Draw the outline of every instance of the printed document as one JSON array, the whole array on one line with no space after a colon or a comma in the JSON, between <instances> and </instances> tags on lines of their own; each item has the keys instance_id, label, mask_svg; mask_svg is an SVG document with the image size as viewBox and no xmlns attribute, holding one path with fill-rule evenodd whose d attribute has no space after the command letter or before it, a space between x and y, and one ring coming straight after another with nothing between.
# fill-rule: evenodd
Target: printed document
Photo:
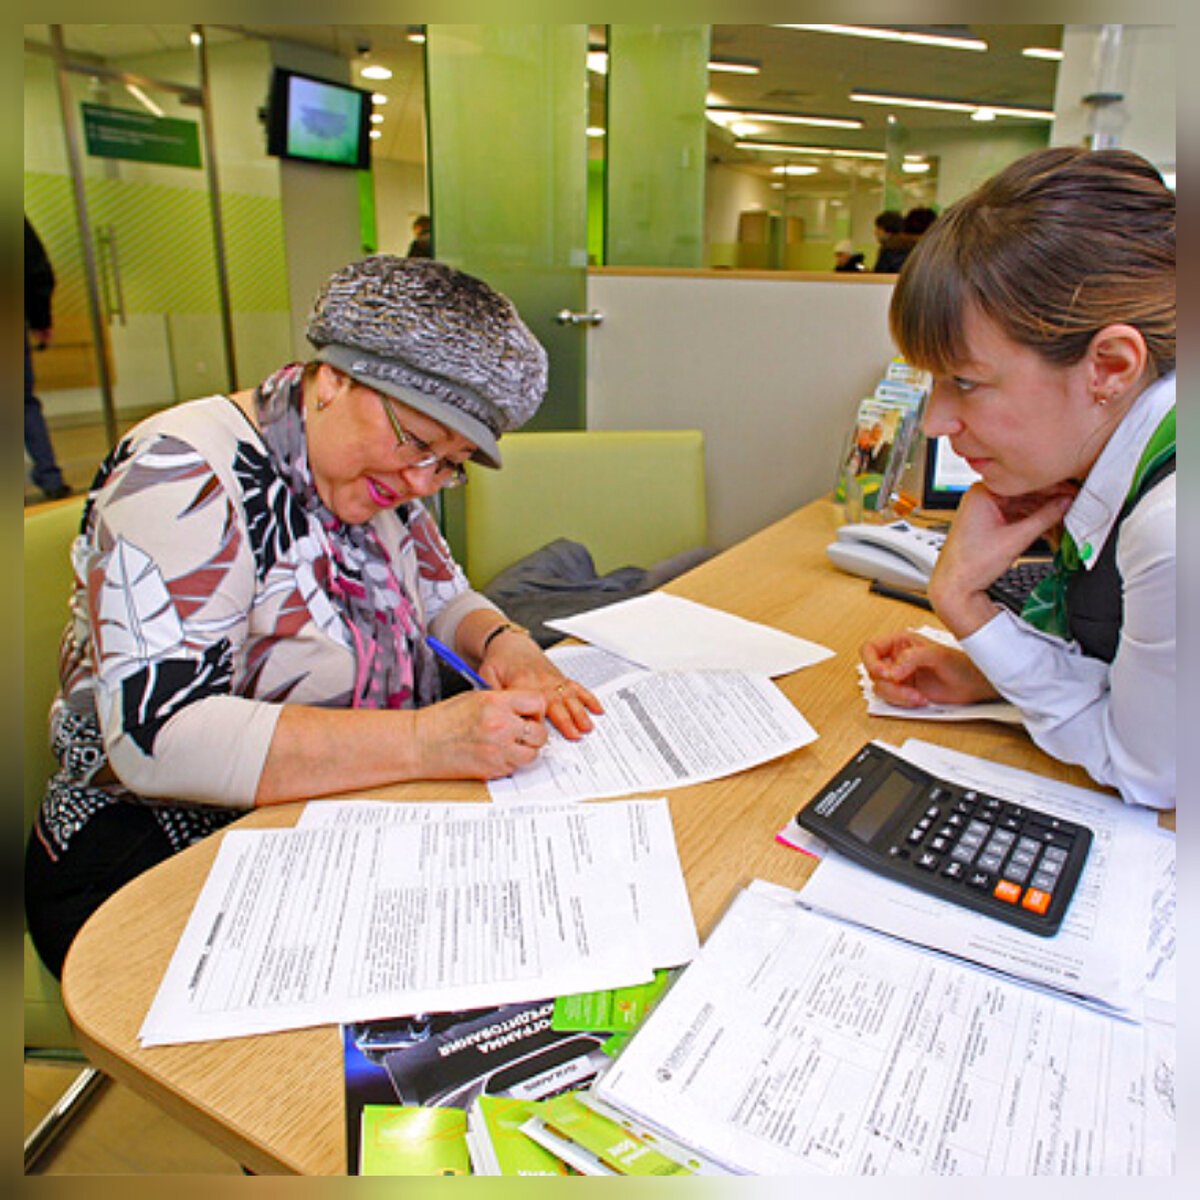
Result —
<instances>
[{"instance_id":1,"label":"printed document","mask_svg":"<svg viewBox=\"0 0 1200 1200\"><path fill-rule=\"evenodd\" d=\"M140 1033L143 1045L170 1044L507 1003L647 982L655 968L669 966L694 943L665 916L638 913L639 881L629 846L638 838L657 843L651 852L674 918L693 926L665 800L525 810L501 809L489 804L407 805L392 820L275 830L230 830L225 837Z\"/></svg>"},{"instance_id":2,"label":"printed document","mask_svg":"<svg viewBox=\"0 0 1200 1200\"><path fill-rule=\"evenodd\" d=\"M1174 1031L1117 1020L1057 996L805 909L796 903L797 893L757 881L739 895L703 947L593 1089L600 1102L631 1117L635 1129L660 1130L739 1173L767 1175L1167 1175L1175 1166Z\"/></svg>"},{"instance_id":3,"label":"printed document","mask_svg":"<svg viewBox=\"0 0 1200 1200\"><path fill-rule=\"evenodd\" d=\"M736 670L776 677L833 657L830 649L784 632L696 602L661 592L652 592L574 616L546 621L547 625L654 670Z\"/></svg>"},{"instance_id":4,"label":"printed document","mask_svg":"<svg viewBox=\"0 0 1200 1200\"><path fill-rule=\"evenodd\" d=\"M698 783L734 774L800 748L818 735L769 677L733 671L682 672L627 672L593 689L604 706L604 713L593 717L594 729L579 741L571 742L553 730L537 761L487 785L496 803L543 802L618 796Z\"/></svg>"},{"instance_id":5,"label":"printed document","mask_svg":"<svg viewBox=\"0 0 1200 1200\"><path fill-rule=\"evenodd\" d=\"M941 778L1063 817L1092 828L1094 839L1074 897L1057 936L1043 938L909 887L826 851L800 895L804 904L923 946L928 946L1106 1007L1139 1021L1143 1017L1146 976L1146 931L1150 924L1157 814L1122 804L1111 797L996 764L912 738L897 753Z\"/></svg>"},{"instance_id":6,"label":"printed document","mask_svg":"<svg viewBox=\"0 0 1200 1200\"><path fill-rule=\"evenodd\" d=\"M665 798L629 802L612 802L594 806L611 835L619 839L624 871L622 878L631 895L639 932L656 964L689 962L698 950L697 934L677 854L669 806ZM414 824L423 821L441 822L454 817L463 804L405 804L386 801L338 800L329 799L307 805L296 827L315 828L330 825Z\"/></svg>"}]
</instances>

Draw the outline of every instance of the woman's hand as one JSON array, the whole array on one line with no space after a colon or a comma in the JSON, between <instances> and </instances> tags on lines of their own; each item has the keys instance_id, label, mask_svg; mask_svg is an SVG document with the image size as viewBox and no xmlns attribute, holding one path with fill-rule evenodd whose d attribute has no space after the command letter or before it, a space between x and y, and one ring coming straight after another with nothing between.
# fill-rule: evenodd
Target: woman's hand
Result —
<instances>
[{"instance_id":1,"label":"woman's hand","mask_svg":"<svg viewBox=\"0 0 1200 1200\"><path fill-rule=\"evenodd\" d=\"M995 616L996 606L985 590L1039 537L1058 527L1078 490L1067 483L1045 492L1016 497L1000 497L977 481L963 496L929 583L928 594L939 617L958 638L969 636Z\"/></svg>"},{"instance_id":2,"label":"woman's hand","mask_svg":"<svg viewBox=\"0 0 1200 1200\"><path fill-rule=\"evenodd\" d=\"M860 655L880 699L902 707L923 707L930 704L967 704L998 698L998 694L987 679L964 652L911 632L903 632L877 638L862 644Z\"/></svg>"},{"instance_id":3,"label":"woman's hand","mask_svg":"<svg viewBox=\"0 0 1200 1200\"><path fill-rule=\"evenodd\" d=\"M545 697L535 689L464 693L413 713L417 762L412 778L464 778L491 779L503 777L534 761L547 738Z\"/></svg>"},{"instance_id":4,"label":"woman's hand","mask_svg":"<svg viewBox=\"0 0 1200 1200\"><path fill-rule=\"evenodd\" d=\"M593 728L591 714L603 713L603 707L591 691L576 681L569 679L556 667L532 638L522 633L507 631L492 639L479 673L491 686L504 689L515 688L538 692L544 697L547 718L563 736L576 741Z\"/></svg>"}]
</instances>

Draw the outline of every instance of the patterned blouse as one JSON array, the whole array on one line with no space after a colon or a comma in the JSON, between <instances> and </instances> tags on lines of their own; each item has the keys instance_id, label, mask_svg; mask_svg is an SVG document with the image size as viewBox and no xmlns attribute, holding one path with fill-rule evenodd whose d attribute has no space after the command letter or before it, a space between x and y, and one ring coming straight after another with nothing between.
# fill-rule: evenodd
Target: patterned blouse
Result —
<instances>
[{"instance_id":1,"label":"patterned blouse","mask_svg":"<svg viewBox=\"0 0 1200 1200\"><path fill-rule=\"evenodd\" d=\"M61 767L50 781L35 828L54 859L94 814L112 803L146 803L177 851L250 808L282 705L411 707L437 698L428 689L372 680L371 663L388 659L376 642L380 623L356 620L366 596L386 610L383 619L410 682L426 628L451 645L460 619L475 609L494 607L471 589L423 505L413 502L331 537L329 513L303 504L254 425L228 396L211 396L166 410L139 424L112 452L97 476L72 553L76 587L60 656L61 691L51 710L51 739ZM347 558L346 532L384 552Z\"/></svg>"}]
</instances>

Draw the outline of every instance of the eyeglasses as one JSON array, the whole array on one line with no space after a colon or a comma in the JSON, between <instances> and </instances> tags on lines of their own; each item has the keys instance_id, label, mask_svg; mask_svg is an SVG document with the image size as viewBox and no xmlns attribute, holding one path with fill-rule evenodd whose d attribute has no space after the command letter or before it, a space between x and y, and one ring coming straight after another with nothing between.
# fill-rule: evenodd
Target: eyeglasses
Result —
<instances>
[{"instance_id":1,"label":"eyeglasses","mask_svg":"<svg viewBox=\"0 0 1200 1200\"><path fill-rule=\"evenodd\" d=\"M467 474L462 464L434 455L429 445L401 426L390 402L383 394L377 393L396 438L396 450L418 455L414 461L404 465L403 470L432 470L436 482L442 488L451 488L466 484Z\"/></svg>"}]
</instances>

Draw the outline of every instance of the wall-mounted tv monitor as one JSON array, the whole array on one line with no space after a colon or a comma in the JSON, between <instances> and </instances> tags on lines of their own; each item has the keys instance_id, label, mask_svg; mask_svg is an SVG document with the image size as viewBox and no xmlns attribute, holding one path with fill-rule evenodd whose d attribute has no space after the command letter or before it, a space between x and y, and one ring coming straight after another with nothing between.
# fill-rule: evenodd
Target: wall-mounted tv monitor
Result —
<instances>
[{"instance_id":1,"label":"wall-mounted tv monitor","mask_svg":"<svg viewBox=\"0 0 1200 1200\"><path fill-rule=\"evenodd\" d=\"M926 509L955 509L962 496L980 476L952 448L948 436L926 440L924 480L922 507Z\"/></svg>"},{"instance_id":2,"label":"wall-mounted tv monitor","mask_svg":"<svg viewBox=\"0 0 1200 1200\"><path fill-rule=\"evenodd\" d=\"M285 158L365 170L370 167L371 92L277 67L273 74L267 112L267 150L269 154Z\"/></svg>"}]
</instances>

